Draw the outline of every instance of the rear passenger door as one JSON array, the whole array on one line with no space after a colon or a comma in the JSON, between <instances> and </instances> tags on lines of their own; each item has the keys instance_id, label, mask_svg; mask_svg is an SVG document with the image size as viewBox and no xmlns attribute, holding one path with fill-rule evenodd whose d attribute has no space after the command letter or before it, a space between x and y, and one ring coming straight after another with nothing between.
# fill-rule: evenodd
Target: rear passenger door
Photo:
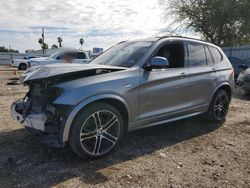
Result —
<instances>
[{"instance_id":1,"label":"rear passenger door","mask_svg":"<svg viewBox=\"0 0 250 188\"><path fill-rule=\"evenodd\" d=\"M210 98L213 93L214 87L214 81L216 78L216 72L214 66L213 59L207 45L205 44L200 43L196 42L186 42L187 52L188 61L188 65L190 80L190 94L189 96L191 107L198 107L206 109L208 104L209 104Z\"/></svg>"}]
</instances>

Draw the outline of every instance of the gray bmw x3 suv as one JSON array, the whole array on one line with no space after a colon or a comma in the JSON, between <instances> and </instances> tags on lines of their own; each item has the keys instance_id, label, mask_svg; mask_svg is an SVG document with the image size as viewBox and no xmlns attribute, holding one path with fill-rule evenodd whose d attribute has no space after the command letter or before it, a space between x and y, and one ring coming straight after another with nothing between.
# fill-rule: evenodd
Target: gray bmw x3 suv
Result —
<instances>
[{"instance_id":1,"label":"gray bmw x3 suv","mask_svg":"<svg viewBox=\"0 0 250 188\"><path fill-rule=\"evenodd\" d=\"M74 152L82 157L93 158L99 158L111 152L119 142L124 134L128 131L182 119L200 114L206 113L209 120L216 122L225 120L234 86L234 74L232 66L223 52L219 47L209 43L182 37L156 37L150 39L121 42L106 51L87 65L67 64L59 64L36 67L32 68L25 72L22 78L24 84L29 86L29 91L24 98L13 103L11 107L12 118L23 124L30 131L40 135L42 142L54 146L62 147L68 142Z\"/></svg>"}]
</instances>

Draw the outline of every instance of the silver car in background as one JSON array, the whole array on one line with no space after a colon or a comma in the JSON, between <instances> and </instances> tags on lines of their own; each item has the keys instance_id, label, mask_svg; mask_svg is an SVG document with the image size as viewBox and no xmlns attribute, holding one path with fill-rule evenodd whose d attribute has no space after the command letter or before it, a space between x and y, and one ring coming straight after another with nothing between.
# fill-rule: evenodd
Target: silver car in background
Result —
<instances>
[{"instance_id":1,"label":"silver car in background","mask_svg":"<svg viewBox=\"0 0 250 188\"><path fill-rule=\"evenodd\" d=\"M54 146L63 146L68 142L74 152L82 157L93 158L99 158L111 152L117 145L125 133L129 131L186 118L200 114L205 113L210 121L219 122L225 120L234 86L234 74L232 66L223 52L220 48L212 44L192 39L181 37L156 37L150 39L122 42L109 49L90 63L85 65L73 64L57 64L32 68L24 74L23 83L29 86L29 91L24 99L14 102L11 107L11 113L13 118L24 125L27 129L40 135L42 142Z\"/></svg>"}]
</instances>

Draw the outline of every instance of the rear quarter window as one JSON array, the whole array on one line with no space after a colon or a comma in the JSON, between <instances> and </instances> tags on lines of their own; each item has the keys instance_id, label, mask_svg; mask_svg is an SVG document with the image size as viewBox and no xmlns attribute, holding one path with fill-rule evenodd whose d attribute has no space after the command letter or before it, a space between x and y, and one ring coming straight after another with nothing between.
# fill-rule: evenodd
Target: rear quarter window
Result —
<instances>
[{"instance_id":1,"label":"rear quarter window","mask_svg":"<svg viewBox=\"0 0 250 188\"><path fill-rule=\"evenodd\" d=\"M222 60L222 56L218 49L214 47L209 46L209 49L211 53L214 60L214 63L218 63Z\"/></svg>"},{"instance_id":2,"label":"rear quarter window","mask_svg":"<svg viewBox=\"0 0 250 188\"><path fill-rule=\"evenodd\" d=\"M207 59L207 64L210 65L214 63L213 58L209 49L208 50L208 46L204 46L205 48L206 55Z\"/></svg>"}]
</instances>

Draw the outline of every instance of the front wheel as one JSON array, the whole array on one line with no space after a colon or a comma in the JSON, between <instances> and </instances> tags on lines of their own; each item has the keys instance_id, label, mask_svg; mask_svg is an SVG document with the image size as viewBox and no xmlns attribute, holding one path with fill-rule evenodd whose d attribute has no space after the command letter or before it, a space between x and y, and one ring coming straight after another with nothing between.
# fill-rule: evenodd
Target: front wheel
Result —
<instances>
[{"instance_id":1,"label":"front wheel","mask_svg":"<svg viewBox=\"0 0 250 188\"><path fill-rule=\"evenodd\" d=\"M124 131L124 122L120 113L116 108L108 104L104 103L96 103L89 106L80 111L74 121L71 127L69 143L73 151L79 155L80 157L94 159L100 158L110 153L117 145L121 139Z\"/></svg>"},{"instance_id":2,"label":"front wheel","mask_svg":"<svg viewBox=\"0 0 250 188\"><path fill-rule=\"evenodd\" d=\"M211 102L208 113L209 120L213 121L214 122L219 122L224 121L228 111L230 101L228 93L225 90L221 89L217 91L216 92Z\"/></svg>"},{"instance_id":3,"label":"front wheel","mask_svg":"<svg viewBox=\"0 0 250 188\"><path fill-rule=\"evenodd\" d=\"M20 69L18 70L26 70L27 69L27 65L23 63L21 63L18 68Z\"/></svg>"}]
</instances>

